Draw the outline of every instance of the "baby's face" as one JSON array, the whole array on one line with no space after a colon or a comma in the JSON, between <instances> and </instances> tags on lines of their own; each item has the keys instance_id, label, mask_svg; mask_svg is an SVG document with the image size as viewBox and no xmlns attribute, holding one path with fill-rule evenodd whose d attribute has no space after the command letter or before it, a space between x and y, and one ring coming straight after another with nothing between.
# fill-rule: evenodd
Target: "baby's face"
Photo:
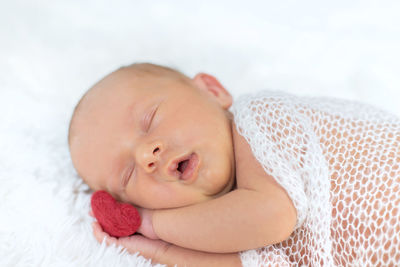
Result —
<instances>
[{"instance_id":1,"label":"baby's face","mask_svg":"<svg viewBox=\"0 0 400 267\"><path fill-rule=\"evenodd\" d=\"M146 208L157 209L185 206L213 198L230 191L234 181L234 157L231 130L231 122L226 113L227 105L221 105L217 97L207 90L204 81L198 77L188 83L166 78L135 78L127 71L121 70L105 79L89 94L84 107L76 121L76 136L71 143L71 155L73 163L79 174L93 190L106 190L119 200Z\"/></svg>"}]
</instances>

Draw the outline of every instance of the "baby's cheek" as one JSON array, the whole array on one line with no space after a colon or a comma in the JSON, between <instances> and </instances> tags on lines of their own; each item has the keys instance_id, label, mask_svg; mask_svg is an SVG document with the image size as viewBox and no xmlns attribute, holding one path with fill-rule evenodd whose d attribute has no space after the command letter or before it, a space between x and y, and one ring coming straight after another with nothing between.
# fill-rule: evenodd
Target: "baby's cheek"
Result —
<instances>
[{"instance_id":1,"label":"baby's cheek","mask_svg":"<svg viewBox=\"0 0 400 267\"><path fill-rule=\"evenodd\" d=\"M219 193L226 187L229 182L231 173L227 167L226 165L224 166L220 166L220 168L213 168L215 169L209 171L208 173L207 182L208 194L214 195Z\"/></svg>"}]
</instances>

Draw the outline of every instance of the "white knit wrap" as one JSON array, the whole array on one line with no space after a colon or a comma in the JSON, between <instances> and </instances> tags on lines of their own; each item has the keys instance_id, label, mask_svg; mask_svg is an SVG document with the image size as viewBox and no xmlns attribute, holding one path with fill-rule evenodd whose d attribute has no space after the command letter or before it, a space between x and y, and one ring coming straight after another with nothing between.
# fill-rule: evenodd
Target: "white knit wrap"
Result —
<instances>
[{"instance_id":1,"label":"white knit wrap","mask_svg":"<svg viewBox=\"0 0 400 267\"><path fill-rule=\"evenodd\" d=\"M345 266L400 266L400 118L368 105L337 99L300 97L280 92L265 91L254 95L246 95L239 98L232 108L237 129L250 145L254 155L267 173L273 176L276 180L288 193L297 211L297 221L295 230L289 238L283 242L258 249L241 253L243 266Z\"/></svg>"}]
</instances>

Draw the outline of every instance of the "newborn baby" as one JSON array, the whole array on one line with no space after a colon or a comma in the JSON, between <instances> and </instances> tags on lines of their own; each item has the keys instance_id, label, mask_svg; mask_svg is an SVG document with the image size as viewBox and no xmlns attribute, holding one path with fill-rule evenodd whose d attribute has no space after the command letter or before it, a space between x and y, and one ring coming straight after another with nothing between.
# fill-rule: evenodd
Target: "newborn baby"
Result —
<instances>
[{"instance_id":1,"label":"newborn baby","mask_svg":"<svg viewBox=\"0 0 400 267\"><path fill-rule=\"evenodd\" d=\"M151 64L134 64L115 71L94 85L82 98L75 109L70 125L69 142L72 161L79 175L94 190L105 190L119 200L136 206L141 214L142 224L137 235L117 239L106 234L96 222L93 227L97 241L125 246L130 253L139 252L146 257L163 264L185 266L292 266L303 265L322 266L358 264L365 265L388 265L400 262L400 242L392 237L400 233L400 220L398 214L400 202L400 122L397 118L360 104L323 99L303 98L276 92L266 92L241 98L230 111L232 98L228 91L211 75L200 73L192 79L173 69Z\"/></svg>"}]
</instances>

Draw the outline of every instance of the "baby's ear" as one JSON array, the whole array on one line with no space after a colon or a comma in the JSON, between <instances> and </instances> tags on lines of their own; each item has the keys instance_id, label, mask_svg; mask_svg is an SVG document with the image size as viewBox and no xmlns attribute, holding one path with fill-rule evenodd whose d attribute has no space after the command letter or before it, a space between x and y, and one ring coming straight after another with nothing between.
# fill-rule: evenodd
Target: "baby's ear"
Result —
<instances>
[{"instance_id":1,"label":"baby's ear","mask_svg":"<svg viewBox=\"0 0 400 267\"><path fill-rule=\"evenodd\" d=\"M232 104L232 97L228 91L222 85L216 78L211 75L204 73L199 73L192 79L196 86L200 89L207 91L224 109L228 109Z\"/></svg>"}]
</instances>

